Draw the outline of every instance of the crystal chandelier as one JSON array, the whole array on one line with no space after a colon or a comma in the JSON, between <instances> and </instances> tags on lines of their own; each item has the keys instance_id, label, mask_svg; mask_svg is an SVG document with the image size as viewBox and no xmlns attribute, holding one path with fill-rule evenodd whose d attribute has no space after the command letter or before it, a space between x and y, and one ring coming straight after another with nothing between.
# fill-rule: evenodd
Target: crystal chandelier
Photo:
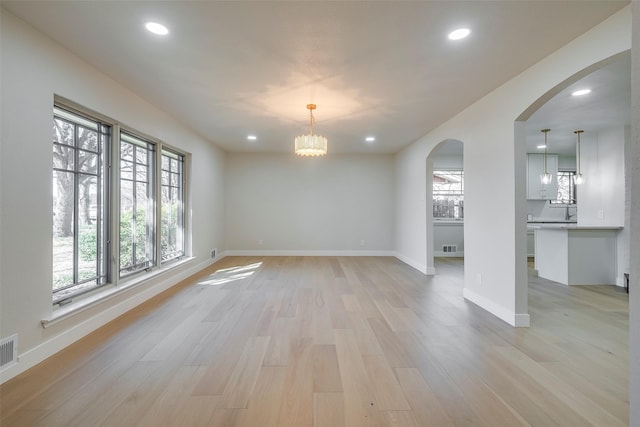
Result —
<instances>
[{"instance_id":1,"label":"crystal chandelier","mask_svg":"<svg viewBox=\"0 0 640 427\"><path fill-rule=\"evenodd\" d=\"M302 156L321 156L327 154L327 138L322 136L313 134L313 125L315 120L313 114L313 110L317 108L315 104L308 104L307 108L310 112L310 126L308 135L301 135L295 138L295 154Z\"/></svg>"}]
</instances>

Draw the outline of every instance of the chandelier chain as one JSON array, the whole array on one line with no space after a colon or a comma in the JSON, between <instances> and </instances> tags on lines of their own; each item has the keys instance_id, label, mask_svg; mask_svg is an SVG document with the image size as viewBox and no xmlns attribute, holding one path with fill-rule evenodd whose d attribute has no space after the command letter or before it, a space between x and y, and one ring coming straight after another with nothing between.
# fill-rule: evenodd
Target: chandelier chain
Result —
<instances>
[{"instance_id":1,"label":"chandelier chain","mask_svg":"<svg viewBox=\"0 0 640 427\"><path fill-rule=\"evenodd\" d=\"M313 135L313 126L315 122L315 119L313 115L313 109L309 109L310 113L310 135Z\"/></svg>"}]
</instances>

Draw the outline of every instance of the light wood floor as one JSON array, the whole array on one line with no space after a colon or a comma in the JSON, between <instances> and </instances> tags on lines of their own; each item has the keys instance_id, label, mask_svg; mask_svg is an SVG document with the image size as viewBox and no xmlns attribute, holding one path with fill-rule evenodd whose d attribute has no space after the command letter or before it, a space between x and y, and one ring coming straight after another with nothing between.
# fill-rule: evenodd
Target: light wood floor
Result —
<instances>
[{"instance_id":1,"label":"light wood floor","mask_svg":"<svg viewBox=\"0 0 640 427\"><path fill-rule=\"evenodd\" d=\"M623 426L628 424L628 295L613 287L567 287L531 277L529 298L532 327L527 329L513 328L462 299L462 260L439 259L436 277L426 277L393 258L343 257L226 257L198 280L191 280L141 306L104 327L1 387L1 426L307 426L494 426Z\"/></svg>"}]
</instances>

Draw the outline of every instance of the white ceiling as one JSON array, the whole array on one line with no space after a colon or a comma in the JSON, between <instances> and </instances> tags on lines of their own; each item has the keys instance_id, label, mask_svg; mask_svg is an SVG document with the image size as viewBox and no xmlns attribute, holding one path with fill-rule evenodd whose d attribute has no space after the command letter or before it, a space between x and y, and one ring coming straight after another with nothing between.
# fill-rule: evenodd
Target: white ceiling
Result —
<instances>
[{"instance_id":1,"label":"white ceiling","mask_svg":"<svg viewBox=\"0 0 640 427\"><path fill-rule=\"evenodd\" d=\"M629 52L614 61L596 70L565 88L534 113L526 122L527 142L527 152L544 152L535 147L544 143L544 135L541 130L547 128L551 130L548 134L548 152L564 155L576 156L576 136L573 130L584 129L583 139L601 129L617 126L629 125L631 118L631 56ZM592 93L577 97L570 95L575 91L580 89L590 89Z\"/></svg>"},{"instance_id":2,"label":"white ceiling","mask_svg":"<svg viewBox=\"0 0 640 427\"><path fill-rule=\"evenodd\" d=\"M115 79L227 151L291 152L294 137L308 130L307 103L317 103L315 131L329 138L329 152L364 152L393 153L422 136L442 122L629 3L625 1L373 1L343 2L225 1L1 1L3 6ZM533 128L550 127L559 129L569 123L556 113L539 111L530 121ZM163 38L147 33L142 24L149 20L159 21L171 29L169 36ZM473 34L462 41L450 42L446 33L461 26L469 27ZM375 143L364 143L365 136L376 136ZM247 141L248 134L257 134L257 141ZM571 109L575 118L580 115L578 109ZM594 90L591 100L600 95ZM568 107L558 100L558 107Z\"/></svg>"}]
</instances>

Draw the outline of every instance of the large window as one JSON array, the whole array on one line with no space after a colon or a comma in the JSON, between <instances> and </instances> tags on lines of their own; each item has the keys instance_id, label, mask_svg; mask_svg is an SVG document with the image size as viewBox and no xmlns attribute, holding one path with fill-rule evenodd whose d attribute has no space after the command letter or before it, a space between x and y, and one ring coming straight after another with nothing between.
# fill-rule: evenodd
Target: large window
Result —
<instances>
[{"instance_id":1,"label":"large window","mask_svg":"<svg viewBox=\"0 0 640 427\"><path fill-rule=\"evenodd\" d=\"M123 132L120 139L120 255L120 274L125 275L152 267L155 263L155 194L153 181L155 165L155 147L152 143Z\"/></svg>"},{"instance_id":2,"label":"large window","mask_svg":"<svg viewBox=\"0 0 640 427\"><path fill-rule=\"evenodd\" d=\"M464 172L460 170L441 170L433 172L433 219L447 219L462 220L464 217Z\"/></svg>"},{"instance_id":3,"label":"large window","mask_svg":"<svg viewBox=\"0 0 640 427\"><path fill-rule=\"evenodd\" d=\"M161 190L162 194L161 227L161 257L163 262L184 256L184 177L183 173L184 167L184 156L169 150L163 150L161 158Z\"/></svg>"},{"instance_id":4,"label":"large window","mask_svg":"<svg viewBox=\"0 0 640 427\"><path fill-rule=\"evenodd\" d=\"M185 155L176 149L164 147L162 142L124 127L112 120L57 98L53 114L53 264L52 287L54 304L65 304L77 296L107 284L131 283L134 275L142 277L153 269L183 257L186 253L185 186Z\"/></svg>"},{"instance_id":5,"label":"large window","mask_svg":"<svg viewBox=\"0 0 640 427\"><path fill-rule=\"evenodd\" d=\"M87 116L56 107L54 111L53 129L53 302L62 301L70 296L90 290L107 282L109 253L108 240L108 181L107 166L111 127Z\"/></svg>"}]
</instances>

